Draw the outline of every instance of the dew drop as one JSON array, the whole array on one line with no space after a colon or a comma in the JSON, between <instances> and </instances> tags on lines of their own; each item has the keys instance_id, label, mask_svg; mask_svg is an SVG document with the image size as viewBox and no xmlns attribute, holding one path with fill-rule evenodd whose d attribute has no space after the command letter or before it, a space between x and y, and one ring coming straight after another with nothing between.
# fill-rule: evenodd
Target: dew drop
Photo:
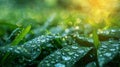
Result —
<instances>
[{"instance_id":1,"label":"dew drop","mask_svg":"<svg viewBox=\"0 0 120 67\"><path fill-rule=\"evenodd\" d=\"M73 52L68 52L69 55L73 55L75 53Z\"/></svg>"},{"instance_id":2,"label":"dew drop","mask_svg":"<svg viewBox=\"0 0 120 67\"><path fill-rule=\"evenodd\" d=\"M21 50L21 47L17 47L18 50Z\"/></svg>"},{"instance_id":3,"label":"dew drop","mask_svg":"<svg viewBox=\"0 0 120 67\"><path fill-rule=\"evenodd\" d=\"M78 47L76 46L72 46L73 49L78 49Z\"/></svg>"},{"instance_id":4,"label":"dew drop","mask_svg":"<svg viewBox=\"0 0 120 67\"><path fill-rule=\"evenodd\" d=\"M9 50L13 50L13 48L9 48Z\"/></svg>"},{"instance_id":5,"label":"dew drop","mask_svg":"<svg viewBox=\"0 0 120 67\"><path fill-rule=\"evenodd\" d=\"M84 50L77 50L78 53L84 53Z\"/></svg>"},{"instance_id":6,"label":"dew drop","mask_svg":"<svg viewBox=\"0 0 120 67\"><path fill-rule=\"evenodd\" d=\"M54 65L56 66L54 67L65 67L65 65L60 63L58 63Z\"/></svg>"},{"instance_id":7,"label":"dew drop","mask_svg":"<svg viewBox=\"0 0 120 67\"><path fill-rule=\"evenodd\" d=\"M55 63L55 61L51 61L51 63Z\"/></svg>"},{"instance_id":8,"label":"dew drop","mask_svg":"<svg viewBox=\"0 0 120 67\"><path fill-rule=\"evenodd\" d=\"M116 32L116 30L111 30L111 32Z\"/></svg>"},{"instance_id":9,"label":"dew drop","mask_svg":"<svg viewBox=\"0 0 120 67\"><path fill-rule=\"evenodd\" d=\"M62 53L60 51L56 51L56 54L60 55Z\"/></svg>"},{"instance_id":10,"label":"dew drop","mask_svg":"<svg viewBox=\"0 0 120 67\"><path fill-rule=\"evenodd\" d=\"M68 56L62 56L62 59L68 61L66 60L70 60L72 58Z\"/></svg>"},{"instance_id":11,"label":"dew drop","mask_svg":"<svg viewBox=\"0 0 120 67\"><path fill-rule=\"evenodd\" d=\"M42 40L41 41L41 42L45 42L45 39L44 39Z\"/></svg>"},{"instance_id":12,"label":"dew drop","mask_svg":"<svg viewBox=\"0 0 120 67\"><path fill-rule=\"evenodd\" d=\"M50 66L50 64L48 63L45 65Z\"/></svg>"},{"instance_id":13,"label":"dew drop","mask_svg":"<svg viewBox=\"0 0 120 67\"><path fill-rule=\"evenodd\" d=\"M105 53L104 55L108 57L109 57L113 54L109 53Z\"/></svg>"},{"instance_id":14,"label":"dew drop","mask_svg":"<svg viewBox=\"0 0 120 67\"><path fill-rule=\"evenodd\" d=\"M110 49L110 51L115 51L115 49Z\"/></svg>"},{"instance_id":15,"label":"dew drop","mask_svg":"<svg viewBox=\"0 0 120 67\"><path fill-rule=\"evenodd\" d=\"M77 57L80 55L76 54L74 55Z\"/></svg>"},{"instance_id":16,"label":"dew drop","mask_svg":"<svg viewBox=\"0 0 120 67\"><path fill-rule=\"evenodd\" d=\"M16 53L21 53L17 50L15 50Z\"/></svg>"},{"instance_id":17,"label":"dew drop","mask_svg":"<svg viewBox=\"0 0 120 67\"><path fill-rule=\"evenodd\" d=\"M103 48L107 48L107 46L103 45L102 46Z\"/></svg>"},{"instance_id":18,"label":"dew drop","mask_svg":"<svg viewBox=\"0 0 120 67\"><path fill-rule=\"evenodd\" d=\"M70 49L66 48L65 47L64 51L70 51Z\"/></svg>"}]
</instances>

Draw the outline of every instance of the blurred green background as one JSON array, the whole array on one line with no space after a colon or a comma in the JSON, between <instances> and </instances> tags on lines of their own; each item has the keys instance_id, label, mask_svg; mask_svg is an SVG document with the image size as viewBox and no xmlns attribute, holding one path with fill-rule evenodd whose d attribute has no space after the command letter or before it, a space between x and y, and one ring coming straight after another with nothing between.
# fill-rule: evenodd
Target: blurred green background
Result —
<instances>
[{"instance_id":1,"label":"blurred green background","mask_svg":"<svg viewBox=\"0 0 120 67\"><path fill-rule=\"evenodd\" d=\"M86 20L87 20L87 13L84 12L84 7L80 6L85 4L81 1L83 0L76 0L77 1L69 0L0 0L0 36L3 37L5 33L6 34L9 34L6 36L5 34L5 37L9 36L9 35L15 28L20 27L25 27L29 25L30 23L32 26L32 28L31 33L35 35L36 36L43 34L47 32L48 34L48 32L56 34L57 33L63 34L75 31L78 31L82 33L89 33L91 30L92 29L90 25ZM116 10L111 14L110 15L109 19L110 23L110 27L115 27L119 28L120 26L120 9L119 5L118 5ZM102 21L99 26L100 30L102 28L108 27L107 26L104 21ZM79 1L80 1L80 5L79 2ZM88 0L84 0L86 1ZM98 25L97 23L96 25Z\"/></svg>"}]
</instances>

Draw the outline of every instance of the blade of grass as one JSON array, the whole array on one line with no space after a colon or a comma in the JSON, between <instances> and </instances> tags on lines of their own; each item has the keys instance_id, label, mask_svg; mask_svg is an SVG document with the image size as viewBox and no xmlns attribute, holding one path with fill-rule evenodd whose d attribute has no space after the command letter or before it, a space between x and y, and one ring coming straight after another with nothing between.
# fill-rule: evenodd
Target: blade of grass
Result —
<instances>
[{"instance_id":1,"label":"blade of grass","mask_svg":"<svg viewBox=\"0 0 120 67\"><path fill-rule=\"evenodd\" d=\"M97 30L95 28L93 31L93 37L94 45L96 48L97 50L100 44L100 42L97 34Z\"/></svg>"},{"instance_id":2,"label":"blade of grass","mask_svg":"<svg viewBox=\"0 0 120 67\"><path fill-rule=\"evenodd\" d=\"M30 25L26 27L20 34L21 35L19 35L15 38L11 44L12 45L14 46L18 44L25 36L29 31L30 31L31 27Z\"/></svg>"},{"instance_id":3,"label":"blade of grass","mask_svg":"<svg viewBox=\"0 0 120 67\"><path fill-rule=\"evenodd\" d=\"M11 44L13 46L18 45L16 44L20 44L19 43L26 35L30 30L31 28L30 24L29 26L28 26L24 29L23 30L17 37L16 35L16 37ZM11 53L6 53L1 61L1 64L4 64L5 61L10 54Z\"/></svg>"},{"instance_id":4,"label":"blade of grass","mask_svg":"<svg viewBox=\"0 0 120 67\"><path fill-rule=\"evenodd\" d=\"M99 67L99 63L97 57L98 59L97 49L99 48L100 44L100 43L97 33L97 29L93 29L93 33L91 34L93 34L93 38L95 49L95 57L96 61L95 59L97 67Z\"/></svg>"}]
</instances>

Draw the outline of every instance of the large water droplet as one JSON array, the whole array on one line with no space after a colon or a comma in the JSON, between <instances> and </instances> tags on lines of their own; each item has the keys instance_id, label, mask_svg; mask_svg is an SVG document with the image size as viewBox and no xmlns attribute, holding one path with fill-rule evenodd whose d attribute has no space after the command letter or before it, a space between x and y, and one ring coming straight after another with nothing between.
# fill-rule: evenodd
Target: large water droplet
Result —
<instances>
[{"instance_id":1,"label":"large water droplet","mask_svg":"<svg viewBox=\"0 0 120 67\"><path fill-rule=\"evenodd\" d=\"M49 63L45 64L49 67L51 65Z\"/></svg>"},{"instance_id":2,"label":"large water droplet","mask_svg":"<svg viewBox=\"0 0 120 67\"><path fill-rule=\"evenodd\" d=\"M56 51L56 54L60 55L62 53L60 51Z\"/></svg>"},{"instance_id":3,"label":"large water droplet","mask_svg":"<svg viewBox=\"0 0 120 67\"><path fill-rule=\"evenodd\" d=\"M72 46L73 49L78 49L78 47L76 46Z\"/></svg>"},{"instance_id":4,"label":"large water droplet","mask_svg":"<svg viewBox=\"0 0 120 67\"><path fill-rule=\"evenodd\" d=\"M112 29L111 32L116 32L116 30Z\"/></svg>"},{"instance_id":5,"label":"large water droplet","mask_svg":"<svg viewBox=\"0 0 120 67\"><path fill-rule=\"evenodd\" d=\"M9 48L8 50L13 50L13 48Z\"/></svg>"},{"instance_id":6,"label":"large water droplet","mask_svg":"<svg viewBox=\"0 0 120 67\"><path fill-rule=\"evenodd\" d=\"M110 53L105 53L104 55L108 57L111 57L112 54Z\"/></svg>"},{"instance_id":7,"label":"large water droplet","mask_svg":"<svg viewBox=\"0 0 120 67\"><path fill-rule=\"evenodd\" d=\"M69 55L73 55L75 53L73 52L68 52Z\"/></svg>"},{"instance_id":8,"label":"large water droplet","mask_svg":"<svg viewBox=\"0 0 120 67\"><path fill-rule=\"evenodd\" d=\"M102 45L102 48L107 48L107 46L106 45Z\"/></svg>"},{"instance_id":9,"label":"large water droplet","mask_svg":"<svg viewBox=\"0 0 120 67\"><path fill-rule=\"evenodd\" d=\"M56 66L54 67L65 67L65 65L60 63L58 63L54 65Z\"/></svg>"},{"instance_id":10,"label":"large water droplet","mask_svg":"<svg viewBox=\"0 0 120 67\"><path fill-rule=\"evenodd\" d=\"M115 49L110 49L110 51L115 51Z\"/></svg>"},{"instance_id":11,"label":"large water droplet","mask_svg":"<svg viewBox=\"0 0 120 67\"><path fill-rule=\"evenodd\" d=\"M68 61L66 60L70 60L72 58L68 56L62 56L62 59Z\"/></svg>"},{"instance_id":12,"label":"large water droplet","mask_svg":"<svg viewBox=\"0 0 120 67\"><path fill-rule=\"evenodd\" d=\"M84 50L77 50L78 53L84 53Z\"/></svg>"},{"instance_id":13,"label":"large water droplet","mask_svg":"<svg viewBox=\"0 0 120 67\"><path fill-rule=\"evenodd\" d=\"M45 42L45 39L44 39L42 40L41 41L41 42Z\"/></svg>"},{"instance_id":14,"label":"large water droplet","mask_svg":"<svg viewBox=\"0 0 120 67\"><path fill-rule=\"evenodd\" d=\"M15 50L16 53L21 53L17 50Z\"/></svg>"},{"instance_id":15,"label":"large water droplet","mask_svg":"<svg viewBox=\"0 0 120 67\"><path fill-rule=\"evenodd\" d=\"M70 51L70 49L66 48L65 47L64 51Z\"/></svg>"}]
</instances>

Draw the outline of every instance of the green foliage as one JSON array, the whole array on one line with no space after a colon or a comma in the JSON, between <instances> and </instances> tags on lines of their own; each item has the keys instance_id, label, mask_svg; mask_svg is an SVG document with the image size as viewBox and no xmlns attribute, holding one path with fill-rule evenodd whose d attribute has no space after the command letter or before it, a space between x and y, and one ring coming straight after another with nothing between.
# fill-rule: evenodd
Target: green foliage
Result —
<instances>
[{"instance_id":1,"label":"green foliage","mask_svg":"<svg viewBox=\"0 0 120 67\"><path fill-rule=\"evenodd\" d=\"M29 0L23 1L25 0L17 1L16 0L10 1L3 1L1 0L0 2L10 2L11 6L10 5L0 6L0 9L4 8L6 9L0 10L0 62L0 67L52 67L79 67L77 66L86 67L119 67L120 65L120 31L119 14L115 13L117 16L110 19L111 21L109 28L105 29L107 27L104 21L101 21L101 22L97 29L92 28L92 26L86 22L86 16L79 12L81 11L64 10L67 8L70 9L73 7L79 8L79 6L75 5L74 6L70 5L70 7L67 5L71 4L66 0L57 0L59 1L52 0L55 2L44 0L34 0L36 1ZM66 8L61 7L62 6ZM12 8L15 7L17 8ZM113 16L115 15L110 15Z\"/></svg>"},{"instance_id":2,"label":"green foliage","mask_svg":"<svg viewBox=\"0 0 120 67\"><path fill-rule=\"evenodd\" d=\"M108 66L106 65L108 64L113 63L113 62L117 64L119 64L120 59L119 61L120 58L117 58L115 62L114 59L115 58L118 56L119 57L120 48L120 44L118 42L110 40L111 41L105 42L100 43L102 44L98 50L98 59L100 67ZM112 62L112 60L113 60L113 61ZM110 62L111 63L109 63L109 62ZM114 67L114 64L113 65Z\"/></svg>"},{"instance_id":3,"label":"green foliage","mask_svg":"<svg viewBox=\"0 0 120 67\"><path fill-rule=\"evenodd\" d=\"M81 58L85 56L86 53L87 55L87 53L91 48L84 47L80 47L77 45L73 45L71 46L67 46L61 49L56 51L48 56L44 59L42 60L38 66L39 67L50 67L48 66L57 67L70 67L74 65L75 63L76 62L81 59Z\"/></svg>"},{"instance_id":4,"label":"green foliage","mask_svg":"<svg viewBox=\"0 0 120 67\"><path fill-rule=\"evenodd\" d=\"M99 39L97 33L96 29L94 29L93 32L93 38L94 44L96 48L97 50L100 45Z\"/></svg>"},{"instance_id":5,"label":"green foliage","mask_svg":"<svg viewBox=\"0 0 120 67\"><path fill-rule=\"evenodd\" d=\"M13 46L18 45L16 44L20 44L19 43L26 35L30 30L31 26L29 25L27 28L23 29L23 31L17 36L16 37L11 44Z\"/></svg>"},{"instance_id":6,"label":"green foliage","mask_svg":"<svg viewBox=\"0 0 120 67\"><path fill-rule=\"evenodd\" d=\"M11 44L11 46L14 46L18 44L23 38L24 36L25 38L25 36L29 31L31 27L32 26L29 26L23 30L20 34L21 35L16 36L16 37ZM3 57L3 59L1 61L2 65L4 63L6 59L9 55L10 53L7 52Z\"/></svg>"}]
</instances>

